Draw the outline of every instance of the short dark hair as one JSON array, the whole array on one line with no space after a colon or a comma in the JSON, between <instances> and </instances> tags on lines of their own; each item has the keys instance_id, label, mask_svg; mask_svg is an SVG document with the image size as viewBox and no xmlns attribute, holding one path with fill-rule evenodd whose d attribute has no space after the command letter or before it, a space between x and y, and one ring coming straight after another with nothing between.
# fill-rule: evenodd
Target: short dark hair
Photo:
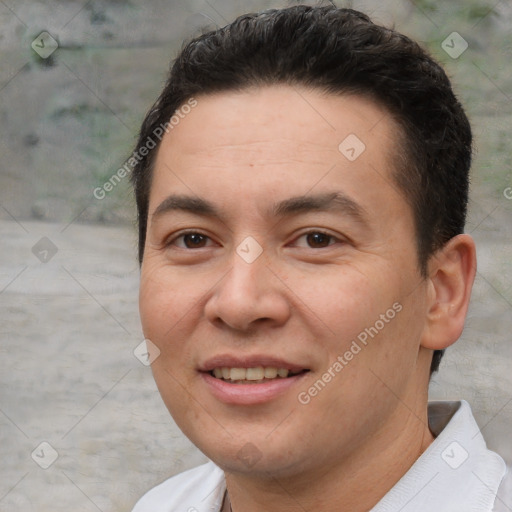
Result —
<instances>
[{"instance_id":1,"label":"short dark hair","mask_svg":"<svg viewBox=\"0 0 512 512\"><path fill-rule=\"evenodd\" d=\"M472 136L469 122L444 70L423 48L409 38L393 30L373 23L367 15L351 9L300 5L243 15L225 27L205 33L193 39L184 46L172 66L165 88L143 121L136 151L191 97L225 91L243 90L252 87L280 84L303 86L334 94L355 94L370 98L387 109L401 131L395 157L394 181L412 208L415 223L418 263L422 276L426 277L428 259L452 237L463 232L467 208L469 175L472 153ZM135 164L132 175L138 212L139 240L139 262L143 259L148 214L149 194L157 146ZM437 370L444 351L435 350L430 373Z\"/></svg>"}]
</instances>

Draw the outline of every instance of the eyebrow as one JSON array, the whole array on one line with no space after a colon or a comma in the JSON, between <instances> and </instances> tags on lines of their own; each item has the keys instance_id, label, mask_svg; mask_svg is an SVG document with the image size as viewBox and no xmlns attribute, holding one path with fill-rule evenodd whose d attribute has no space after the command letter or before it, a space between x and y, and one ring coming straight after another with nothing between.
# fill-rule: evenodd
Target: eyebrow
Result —
<instances>
[{"instance_id":1,"label":"eyebrow","mask_svg":"<svg viewBox=\"0 0 512 512\"><path fill-rule=\"evenodd\" d=\"M365 209L350 197L340 192L331 192L312 195L295 196L277 203L270 208L269 212L270 216L283 217L315 211L336 211L364 224L367 224L367 215ZM154 219L172 211L183 211L198 215L222 219L221 213L215 205L203 198L185 195L170 195L161 202L152 214Z\"/></svg>"},{"instance_id":2,"label":"eyebrow","mask_svg":"<svg viewBox=\"0 0 512 512\"><path fill-rule=\"evenodd\" d=\"M184 195L170 195L160 203L153 213L153 217L159 217L166 213L173 211L186 211L198 215L214 217L220 218L220 213L211 202L201 198Z\"/></svg>"},{"instance_id":3,"label":"eyebrow","mask_svg":"<svg viewBox=\"0 0 512 512\"><path fill-rule=\"evenodd\" d=\"M335 211L348 216L361 223L367 223L367 214L364 208L351 198L342 192L331 192L322 194L310 195L306 195L289 198L276 204L271 211L273 215L282 217L301 213L305 213L313 211Z\"/></svg>"}]
</instances>

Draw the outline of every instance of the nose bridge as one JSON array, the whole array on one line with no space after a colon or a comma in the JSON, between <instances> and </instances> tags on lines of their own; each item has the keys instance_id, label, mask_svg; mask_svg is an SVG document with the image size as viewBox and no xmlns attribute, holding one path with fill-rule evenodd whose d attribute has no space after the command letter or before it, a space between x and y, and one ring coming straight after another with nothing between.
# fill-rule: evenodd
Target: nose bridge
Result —
<instances>
[{"instance_id":1,"label":"nose bridge","mask_svg":"<svg viewBox=\"0 0 512 512\"><path fill-rule=\"evenodd\" d=\"M262 257L247 261L244 257L239 255L239 248L233 255L231 263L231 270L226 277L225 282L220 285L225 286L230 295L243 301L244 297L249 302L257 300L266 292L270 292L270 283L268 283L268 277L269 271L267 268L266 263Z\"/></svg>"},{"instance_id":2,"label":"nose bridge","mask_svg":"<svg viewBox=\"0 0 512 512\"><path fill-rule=\"evenodd\" d=\"M231 258L231 269L218 284L206 306L206 313L211 321L221 322L239 330L248 329L254 322L264 320L269 322L280 323L286 321L289 315L289 307L280 283L268 268L266 259L260 256L252 260L244 258L244 252L240 256L238 248Z\"/></svg>"}]
</instances>

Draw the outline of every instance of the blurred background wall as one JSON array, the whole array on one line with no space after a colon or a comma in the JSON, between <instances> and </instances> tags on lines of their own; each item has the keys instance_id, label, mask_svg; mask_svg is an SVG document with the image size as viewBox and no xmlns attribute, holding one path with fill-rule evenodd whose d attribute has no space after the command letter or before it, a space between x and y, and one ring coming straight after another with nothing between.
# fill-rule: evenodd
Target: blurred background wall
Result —
<instances>
[{"instance_id":1,"label":"blurred background wall","mask_svg":"<svg viewBox=\"0 0 512 512\"><path fill-rule=\"evenodd\" d=\"M205 460L177 429L158 396L149 368L140 361L142 336L138 322L137 299L138 273L135 248L134 207L127 176L106 190L105 184L127 161L144 115L163 86L170 60L184 41L206 27L222 26L241 13L299 3L267 0L130 0L30 1L0 0L0 340L0 511L127 511L144 491L169 476ZM478 242L479 269L467 325L462 339L449 350L431 386L431 399L467 399L472 405L487 442L512 464L512 181L510 139L512 120L512 3L493 0L455 0L447 3L430 0L339 0L336 5L356 8L422 42L444 64L473 124L477 149L474 162L468 231Z\"/></svg>"}]
</instances>

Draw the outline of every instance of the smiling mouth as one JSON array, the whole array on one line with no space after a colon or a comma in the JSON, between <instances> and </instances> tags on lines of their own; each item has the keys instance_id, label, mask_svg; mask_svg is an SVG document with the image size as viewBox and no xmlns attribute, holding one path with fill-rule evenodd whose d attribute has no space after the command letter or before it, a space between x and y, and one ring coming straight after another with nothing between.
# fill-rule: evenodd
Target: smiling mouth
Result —
<instances>
[{"instance_id":1,"label":"smiling mouth","mask_svg":"<svg viewBox=\"0 0 512 512\"><path fill-rule=\"evenodd\" d=\"M219 380L234 384L258 384L276 380L289 378L308 372L308 369L293 371L283 368L269 367L257 366L259 367L243 368L217 367L208 373Z\"/></svg>"}]
</instances>

